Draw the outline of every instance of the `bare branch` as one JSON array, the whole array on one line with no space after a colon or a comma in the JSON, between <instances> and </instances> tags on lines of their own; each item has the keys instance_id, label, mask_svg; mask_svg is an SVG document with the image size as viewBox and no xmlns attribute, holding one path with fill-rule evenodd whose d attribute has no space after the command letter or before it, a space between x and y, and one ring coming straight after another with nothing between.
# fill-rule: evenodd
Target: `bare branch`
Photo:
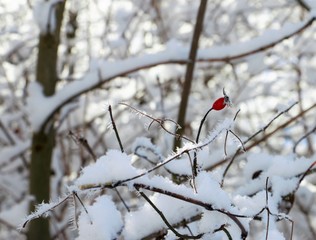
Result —
<instances>
[{"instance_id":1,"label":"bare branch","mask_svg":"<svg viewBox=\"0 0 316 240\"><path fill-rule=\"evenodd\" d=\"M68 131L70 132L68 133L71 138L72 136L72 138L75 142L76 143L84 148L90 155L96 162L97 158L94 152L88 142L86 138L79 136L75 135L72 131Z\"/></svg>"},{"instance_id":2,"label":"bare branch","mask_svg":"<svg viewBox=\"0 0 316 240\"><path fill-rule=\"evenodd\" d=\"M47 124L46 123L62 106L83 94L99 87L105 83L114 79L120 76L125 76L134 72L145 69L164 64L187 64L189 60L180 58L169 59L171 58L169 56L168 59L156 59L154 56L152 61L147 61L146 64L138 65L134 66L112 74L108 76L104 76L103 78L96 81L88 87L81 89L81 88L68 95L68 96L61 101L58 102L53 110L46 117L43 125ZM302 26L294 31L281 36L273 41L268 43L264 45L258 46L258 48L247 50L243 52L239 52L235 55L231 55L218 57L212 57L208 58L203 56L197 56L196 61L205 62L229 62L233 60L240 59L259 52L264 51L293 36L300 33L308 27L314 22L315 18L314 16L310 16L307 20L303 22ZM130 61L134 61L131 58ZM248 44L247 42L243 44Z\"/></svg>"},{"instance_id":3,"label":"bare branch","mask_svg":"<svg viewBox=\"0 0 316 240\"><path fill-rule=\"evenodd\" d=\"M183 128L176 129L176 134L182 136L184 132L185 120L187 108L188 101L191 89L192 82L195 65L199 43L199 40L203 27L204 18L207 7L207 0L200 0L200 4L198 10L195 23L190 50L188 58L189 60L187 63L185 77L181 95L181 100L179 108L177 123ZM174 140L174 145L173 150L181 146L181 139L179 138Z\"/></svg>"},{"instance_id":4,"label":"bare branch","mask_svg":"<svg viewBox=\"0 0 316 240\"><path fill-rule=\"evenodd\" d=\"M298 145L301 141L305 139L310 135L316 131L316 126L302 136L295 144L293 147L293 153L296 153L296 149Z\"/></svg>"},{"instance_id":5,"label":"bare branch","mask_svg":"<svg viewBox=\"0 0 316 240\"><path fill-rule=\"evenodd\" d=\"M111 121L113 128L114 131L117 139L118 140L121 151L122 152L124 152L124 150L119 134L117 129L116 126L112 113L112 109L110 104L108 108L110 115Z\"/></svg>"},{"instance_id":6,"label":"bare branch","mask_svg":"<svg viewBox=\"0 0 316 240\"><path fill-rule=\"evenodd\" d=\"M125 103L118 103L120 104L128 107L137 113L150 119L151 119L151 122L148 128L152 125L153 122L155 122L159 124L161 128L169 134L174 136L177 138L182 138L188 141L193 143L194 142L190 139L184 136L180 136L179 134L176 134L168 130L164 125L165 122L171 122L177 126L175 127L180 127L174 120L170 119L163 119L155 118L152 116L131 106Z\"/></svg>"},{"instance_id":7,"label":"bare branch","mask_svg":"<svg viewBox=\"0 0 316 240\"><path fill-rule=\"evenodd\" d=\"M164 215L162 211L160 211L156 205L142 192L140 191L137 192L153 207L153 208L159 215L164 222L168 227L177 237L187 239L199 239L205 234L199 234L195 236L184 235L179 233L176 229L172 226ZM140 190L138 189L140 188L136 187L137 190Z\"/></svg>"}]
</instances>

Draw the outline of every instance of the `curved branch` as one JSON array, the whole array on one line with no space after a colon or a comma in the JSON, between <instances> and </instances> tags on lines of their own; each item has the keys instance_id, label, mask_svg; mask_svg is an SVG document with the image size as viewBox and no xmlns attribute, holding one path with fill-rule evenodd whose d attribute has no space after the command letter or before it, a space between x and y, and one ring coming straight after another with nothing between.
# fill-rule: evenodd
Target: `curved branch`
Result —
<instances>
[{"instance_id":1,"label":"curved branch","mask_svg":"<svg viewBox=\"0 0 316 240\"><path fill-rule=\"evenodd\" d=\"M140 188L167 195L177 199L191 203L202 207L210 211L217 211L229 217L232 221L236 223L236 224L239 228L241 232L241 237L242 239L246 239L248 232L238 218L247 218L247 216L233 214L222 209L218 209L214 208L211 204L203 202L197 199L186 197L180 194L164 190L164 189L159 188L151 186L149 186L139 183L135 183L134 186L136 188Z\"/></svg>"},{"instance_id":2,"label":"curved branch","mask_svg":"<svg viewBox=\"0 0 316 240\"><path fill-rule=\"evenodd\" d=\"M189 60L187 58L188 49L179 47L176 52L174 49L168 48L161 52L153 54L147 54L140 57L132 57L125 60L113 62L108 62L99 67L99 69L94 72L89 72L83 77L81 81L75 81L67 85L52 97L45 99L48 108L47 113L41 113L42 126L63 106L83 94L99 87L105 83L114 79L120 76L124 76L141 70L164 64L187 64ZM295 35L300 33L312 24L315 20L315 16L311 15L308 19L297 24L289 29L288 27L278 30L278 34L268 37L269 41L262 43L266 38L269 33L264 34L260 37L244 42L227 46L219 46L208 49L200 49L197 54L196 61L203 62L227 62L244 58L250 55L266 50Z\"/></svg>"},{"instance_id":3,"label":"curved branch","mask_svg":"<svg viewBox=\"0 0 316 240\"><path fill-rule=\"evenodd\" d=\"M140 191L137 192L150 204L159 215L164 222L168 227L177 237L185 239L200 239L203 235L204 234L199 234L195 236L184 235L179 233L169 222L165 216L162 211L160 211L156 205L142 192ZM136 187L137 190L139 190L139 187Z\"/></svg>"}]
</instances>

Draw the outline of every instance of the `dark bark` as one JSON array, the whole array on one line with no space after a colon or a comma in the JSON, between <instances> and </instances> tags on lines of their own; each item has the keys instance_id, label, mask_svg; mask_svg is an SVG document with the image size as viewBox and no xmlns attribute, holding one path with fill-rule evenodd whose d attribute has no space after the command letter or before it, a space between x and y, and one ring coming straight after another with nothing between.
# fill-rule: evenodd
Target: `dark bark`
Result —
<instances>
[{"instance_id":1,"label":"dark bark","mask_svg":"<svg viewBox=\"0 0 316 240\"><path fill-rule=\"evenodd\" d=\"M207 0L201 0L199 8L196 19L196 23L193 35L192 40L189 56L189 60L187 64L187 68L181 97L181 101L179 109L178 118L177 123L182 127L177 130L176 134L183 136L185 128L185 119L188 101L191 89L191 85L193 77L194 70L199 40L200 35L203 28L203 24L205 12L207 7ZM174 150L181 145L181 138L176 138L174 144Z\"/></svg>"},{"instance_id":2,"label":"dark bark","mask_svg":"<svg viewBox=\"0 0 316 240\"><path fill-rule=\"evenodd\" d=\"M32 139L30 171L30 185L29 183L30 194L33 196L34 200L31 204L31 211L34 211L34 204L42 203L43 201L48 202L50 198L50 189L51 163L52 155L55 144L55 139L54 118L52 118L44 124L41 129L34 133ZM41 84L43 88L43 93L47 96L52 96L55 92L55 87L58 80L57 71L58 50L60 30L62 21L65 2L63 1L53 5L52 4L51 14L56 14L56 29L51 33L49 25L47 28L47 33L41 34L39 38L36 77L36 81ZM40 218L31 222L27 234L28 240L43 240L50 239L49 220L44 218Z\"/></svg>"}]
</instances>

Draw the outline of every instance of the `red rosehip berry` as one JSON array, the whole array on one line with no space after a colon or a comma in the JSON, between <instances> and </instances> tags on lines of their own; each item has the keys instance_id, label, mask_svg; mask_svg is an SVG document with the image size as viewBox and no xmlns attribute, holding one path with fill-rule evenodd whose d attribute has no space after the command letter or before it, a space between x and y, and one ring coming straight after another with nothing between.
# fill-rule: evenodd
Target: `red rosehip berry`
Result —
<instances>
[{"instance_id":1,"label":"red rosehip berry","mask_svg":"<svg viewBox=\"0 0 316 240\"><path fill-rule=\"evenodd\" d=\"M216 110L217 111L221 110L226 107L225 98L223 97L219 98L213 103L212 109Z\"/></svg>"},{"instance_id":2,"label":"red rosehip berry","mask_svg":"<svg viewBox=\"0 0 316 240\"><path fill-rule=\"evenodd\" d=\"M224 109L227 105L230 106L231 106L231 103L229 98L226 93L224 89L223 88L223 93L224 97L218 98L213 104L212 109L216 110L217 111Z\"/></svg>"}]
</instances>

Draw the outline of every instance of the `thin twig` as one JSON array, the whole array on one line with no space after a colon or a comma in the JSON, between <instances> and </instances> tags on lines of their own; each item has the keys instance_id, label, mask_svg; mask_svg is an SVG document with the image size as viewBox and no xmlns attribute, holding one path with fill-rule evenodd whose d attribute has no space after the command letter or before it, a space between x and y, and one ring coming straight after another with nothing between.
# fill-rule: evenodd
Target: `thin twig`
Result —
<instances>
[{"instance_id":1,"label":"thin twig","mask_svg":"<svg viewBox=\"0 0 316 240\"><path fill-rule=\"evenodd\" d=\"M224 150L225 158L227 156L227 152L226 148L228 136L228 131L226 131L224 143Z\"/></svg>"},{"instance_id":2,"label":"thin twig","mask_svg":"<svg viewBox=\"0 0 316 240\"><path fill-rule=\"evenodd\" d=\"M164 100L164 94L163 87L160 80L159 76L156 77L156 78L158 85L160 94L160 98L161 110L163 114L164 115L165 115L165 111Z\"/></svg>"},{"instance_id":3,"label":"thin twig","mask_svg":"<svg viewBox=\"0 0 316 240\"><path fill-rule=\"evenodd\" d=\"M114 188L114 190L123 204L125 208L126 208L128 212L130 212L130 208L129 207L125 201L122 197L118 190L116 189L118 188Z\"/></svg>"},{"instance_id":4,"label":"thin twig","mask_svg":"<svg viewBox=\"0 0 316 240\"><path fill-rule=\"evenodd\" d=\"M170 196L177 199L192 203L193 204L203 207L208 210L211 211L217 211L228 216L232 221L234 221L239 228L241 232L241 235L242 239L246 239L248 232L238 218L238 217L242 218L246 218L246 216L235 214L233 214L223 209L218 209L214 208L211 204L203 202L197 199L186 197L177 193L169 191L159 188L142 184L135 183L133 187L146 189L148 190Z\"/></svg>"},{"instance_id":5,"label":"thin twig","mask_svg":"<svg viewBox=\"0 0 316 240\"><path fill-rule=\"evenodd\" d=\"M265 188L266 192L265 190L266 194L266 205L265 207L267 211L267 223L266 238L264 239L268 240L269 225L270 219L270 214L268 202L268 187L269 177L267 177L266 180L266 190Z\"/></svg>"},{"instance_id":6,"label":"thin twig","mask_svg":"<svg viewBox=\"0 0 316 240\"><path fill-rule=\"evenodd\" d=\"M296 203L299 209L302 213L304 216L305 220L307 224L306 224L309 230L309 231L313 237L311 238L316 239L316 234L312 224L313 220L313 216L312 219L309 215L309 211L310 209L303 206L303 205L299 199L298 200L297 198ZM306 206L306 203L303 204ZM312 203L311 204L312 206Z\"/></svg>"},{"instance_id":7,"label":"thin twig","mask_svg":"<svg viewBox=\"0 0 316 240\"><path fill-rule=\"evenodd\" d=\"M76 143L83 147L90 155L96 162L97 158L94 152L88 142L86 138L79 136L75 135L72 131L69 131L68 134L75 142Z\"/></svg>"},{"instance_id":8,"label":"thin twig","mask_svg":"<svg viewBox=\"0 0 316 240\"><path fill-rule=\"evenodd\" d=\"M72 193L66 196L61 200L48 209L44 211L40 214L36 214L36 212L32 213L30 218L29 218L23 223L22 228L26 228L25 227L27 224L29 222L44 215L46 215L46 214L54 209L59 206L66 201L67 201L72 194Z\"/></svg>"},{"instance_id":9,"label":"thin twig","mask_svg":"<svg viewBox=\"0 0 316 240\"><path fill-rule=\"evenodd\" d=\"M296 101L287 108L284 110L280 112L263 127L260 129L254 134L246 140L245 139L244 144L248 143L248 142L254 138L259 134L262 132L263 132L278 118L282 115L286 113L293 107L297 104L299 103Z\"/></svg>"},{"instance_id":10,"label":"thin twig","mask_svg":"<svg viewBox=\"0 0 316 240\"><path fill-rule=\"evenodd\" d=\"M293 147L293 153L296 153L296 149L299 143L310 135L316 131L316 125L315 127L306 133L297 141Z\"/></svg>"},{"instance_id":11,"label":"thin twig","mask_svg":"<svg viewBox=\"0 0 316 240\"><path fill-rule=\"evenodd\" d=\"M47 115L44 125L49 121L52 117L62 106L85 93L93 90L101 86L106 82L110 81L120 76L125 76L134 72L145 69L164 64L188 64L188 59L164 59L160 61L149 61L142 65L136 65L132 67L111 75L103 78L98 81L90 86L79 90L70 95L53 108L52 107L51 113ZM295 31L283 36L282 38L279 38L272 42L267 43L266 45L260 46L256 49L252 49L232 55L218 58L219 57L212 57L208 58L202 57L198 57L195 61L206 62L227 62L238 59L241 59L259 52L261 52L273 47L286 39L287 39L300 33L308 27L315 21L315 17L310 17L301 27Z\"/></svg>"},{"instance_id":12,"label":"thin twig","mask_svg":"<svg viewBox=\"0 0 316 240\"><path fill-rule=\"evenodd\" d=\"M74 220L77 230L79 227L77 219L77 213L76 208L77 210L76 198L75 194L72 194L74 207Z\"/></svg>"},{"instance_id":13,"label":"thin twig","mask_svg":"<svg viewBox=\"0 0 316 240\"><path fill-rule=\"evenodd\" d=\"M314 108L316 107L316 103L311 106L290 119L286 122L276 128L276 129L269 133L265 135L260 139L254 142L249 146L245 146L247 152L248 151L252 148L256 146L260 143L266 140L272 136L274 134L280 130L283 129L290 124L295 121L303 115L310 111ZM247 140L243 141L244 146L245 145L252 139L263 131L263 128L262 128L248 138ZM225 163L230 158L226 158L223 160L218 162L209 168L209 170L213 169ZM235 157L240 154L241 150L241 147L239 147L233 155ZM267 124L271 125L271 121ZM266 125L265 127L264 126L265 130L267 129ZM274 118L273 121L277 119L275 118ZM290 106L293 107L293 106L294 105Z\"/></svg>"},{"instance_id":14,"label":"thin twig","mask_svg":"<svg viewBox=\"0 0 316 240\"><path fill-rule=\"evenodd\" d=\"M196 141L194 142L198 143L199 141L199 139L202 127L205 121L207 116L213 109L214 108L210 108L206 113L202 119L199 126L198 132L196 137ZM195 150L194 154L193 165L193 172L194 176L197 176L197 170L198 166L197 161L197 154Z\"/></svg>"},{"instance_id":15,"label":"thin twig","mask_svg":"<svg viewBox=\"0 0 316 240\"><path fill-rule=\"evenodd\" d=\"M146 160L152 164L157 164L154 161L150 160L147 156L143 155L138 152L139 149L143 149L149 152L150 152L156 156L157 156L159 162L161 162L163 160L163 156L157 151L153 148L151 148L147 146L144 146L140 145L136 147L134 151L134 154Z\"/></svg>"},{"instance_id":16,"label":"thin twig","mask_svg":"<svg viewBox=\"0 0 316 240\"><path fill-rule=\"evenodd\" d=\"M290 119L286 122L276 128L276 129L269 133L265 135L260 139L256 141L252 144L246 148L247 151L255 146L256 146L260 143L264 141L270 137L274 134L281 129L283 129L290 124L295 121L299 118L301 117L311 110L316 107L316 103L310 107L299 113L297 115ZM244 143L245 144L246 144L245 140ZM247 142L249 141L248 139Z\"/></svg>"},{"instance_id":17,"label":"thin twig","mask_svg":"<svg viewBox=\"0 0 316 240\"><path fill-rule=\"evenodd\" d=\"M195 177L193 165L191 157L189 151L187 154L188 156L192 171L192 186L194 190L195 193L197 193L197 191L195 181Z\"/></svg>"},{"instance_id":18,"label":"thin twig","mask_svg":"<svg viewBox=\"0 0 316 240\"><path fill-rule=\"evenodd\" d=\"M92 223L92 221L89 214L87 209L86 208L84 204L78 195L76 191L73 191L72 193L79 201L79 202L83 208L87 215L89 219L90 223L91 225Z\"/></svg>"},{"instance_id":19,"label":"thin twig","mask_svg":"<svg viewBox=\"0 0 316 240\"><path fill-rule=\"evenodd\" d=\"M15 145L16 143L15 141L7 129L4 125L2 121L0 119L0 127L11 145ZM26 159L24 155L23 154L22 152L20 155L23 165L26 167L27 170L29 168L29 164L28 164Z\"/></svg>"},{"instance_id":20,"label":"thin twig","mask_svg":"<svg viewBox=\"0 0 316 240\"><path fill-rule=\"evenodd\" d=\"M231 130L227 130L226 133L224 145L224 152L226 157L227 155L226 147L228 134L229 132L231 133L238 139L241 144L241 146L237 149L241 149L245 152L246 150L244 146L244 144L237 134L236 134ZM226 175L232 164L235 158L236 154L231 158L231 160L225 169L223 173L223 174L221 182L221 186L223 187L224 182ZM235 121L240 111L240 108L236 113L233 120ZM238 152L239 151L235 152L238 153Z\"/></svg>"},{"instance_id":21,"label":"thin twig","mask_svg":"<svg viewBox=\"0 0 316 240\"><path fill-rule=\"evenodd\" d=\"M301 183L306 176L316 164L316 161L314 161L309 167L301 176L298 183L296 190L298 189Z\"/></svg>"},{"instance_id":22,"label":"thin twig","mask_svg":"<svg viewBox=\"0 0 316 240\"><path fill-rule=\"evenodd\" d=\"M122 153L123 151L124 153L124 150L119 134L117 129L116 126L113 116L112 111L111 105L109 105L108 108L110 115L111 121L113 128L114 131L120 147Z\"/></svg>"},{"instance_id":23,"label":"thin twig","mask_svg":"<svg viewBox=\"0 0 316 240\"><path fill-rule=\"evenodd\" d=\"M202 119L199 126L198 133L197 132L196 140L195 140L197 144L199 141L199 139L202 127L206 119L206 118L208 115L213 109L214 108L210 108L206 113Z\"/></svg>"},{"instance_id":24,"label":"thin twig","mask_svg":"<svg viewBox=\"0 0 316 240\"><path fill-rule=\"evenodd\" d=\"M140 174L130 178L116 182L114 186L116 186L129 181L134 180L141 177L146 175L161 167L174 160L178 158L184 154L189 152L191 151L195 151L198 149L200 149L208 145L216 139L221 133L225 129L222 129L218 132L219 133L206 141L202 143L196 144L190 147L182 149L183 150L178 151L178 153L171 156L167 158L162 162L158 163L157 165L146 171Z\"/></svg>"},{"instance_id":25,"label":"thin twig","mask_svg":"<svg viewBox=\"0 0 316 240\"><path fill-rule=\"evenodd\" d=\"M111 121L113 128L114 131L120 147L122 154L124 151L124 149L118 132L114 119L112 112L111 104L110 106L109 104L108 109L110 115ZM115 187L114 190L125 207L128 212L130 212L130 209L125 201L118 190Z\"/></svg>"},{"instance_id":26,"label":"thin twig","mask_svg":"<svg viewBox=\"0 0 316 240\"><path fill-rule=\"evenodd\" d=\"M181 149L175 154L170 156L164 160L164 161L157 164L153 167L142 173L132 177L121 180L111 183L110 182L110 187L113 188L122 185L122 184L142 177L150 173L163 166L186 153L189 153L190 151L194 151L198 149L201 149L206 146L213 142L225 129L223 128L218 131L216 135L212 136L212 138L209 138L204 142L197 144L195 144L192 146ZM81 189L96 188L105 187L109 187L109 185L99 184L97 185L85 185L81 186Z\"/></svg>"},{"instance_id":27,"label":"thin twig","mask_svg":"<svg viewBox=\"0 0 316 240\"><path fill-rule=\"evenodd\" d=\"M226 225L224 224L222 225L221 225L218 229L214 230L214 232L223 231L227 236L229 240L233 240L232 236L231 235L227 229L226 230Z\"/></svg>"},{"instance_id":28,"label":"thin twig","mask_svg":"<svg viewBox=\"0 0 316 240\"><path fill-rule=\"evenodd\" d=\"M153 208L159 215L164 222L168 227L177 237L185 239L199 239L205 234L199 234L195 236L185 235L182 234L177 231L169 222L163 213L163 212L158 209L158 208L143 192L139 191L138 192ZM137 191L138 190L140 189L136 187Z\"/></svg>"},{"instance_id":29,"label":"thin twig","mask_svg":"<svg viewBox=\"0 0 316 240\"><path fill-rule=\"evenodd\" d=\"M168 130L164 125L165 122L171 122L176 125L177 128L180 127L174 120L170 119L165 119L167 118L162 119L158 118L155 118L148 114L133 107L125 103L118 103L120 104L130 108L131 109L137 113L150 119L151 121L151 122L148 127L149 129L153 122L155 122L159 124L161 128L169 134L174 136L177 138L182 138L190 142L194 143L192 140L184 136L180 136L179 134L176 134Z\"/></svg>"},{"instance_id":30,"label":"thin twig","mask_svg":"<svg viewBox=\"0 0 316 240\"><path fill-rule=\"evenodd\" d=\"M226 157L227 155L227 149L226 151L227 143L228 134L229 132L231 133L237 138L241 145L243 151L246 151L244 145L242 141L237 134L236 134L231 130L227 130L225 137L224 146L224 153ZM234 117L233 121L235 121L240 111L240 108L236 113Z\"/></svg>"}]
</instances>

